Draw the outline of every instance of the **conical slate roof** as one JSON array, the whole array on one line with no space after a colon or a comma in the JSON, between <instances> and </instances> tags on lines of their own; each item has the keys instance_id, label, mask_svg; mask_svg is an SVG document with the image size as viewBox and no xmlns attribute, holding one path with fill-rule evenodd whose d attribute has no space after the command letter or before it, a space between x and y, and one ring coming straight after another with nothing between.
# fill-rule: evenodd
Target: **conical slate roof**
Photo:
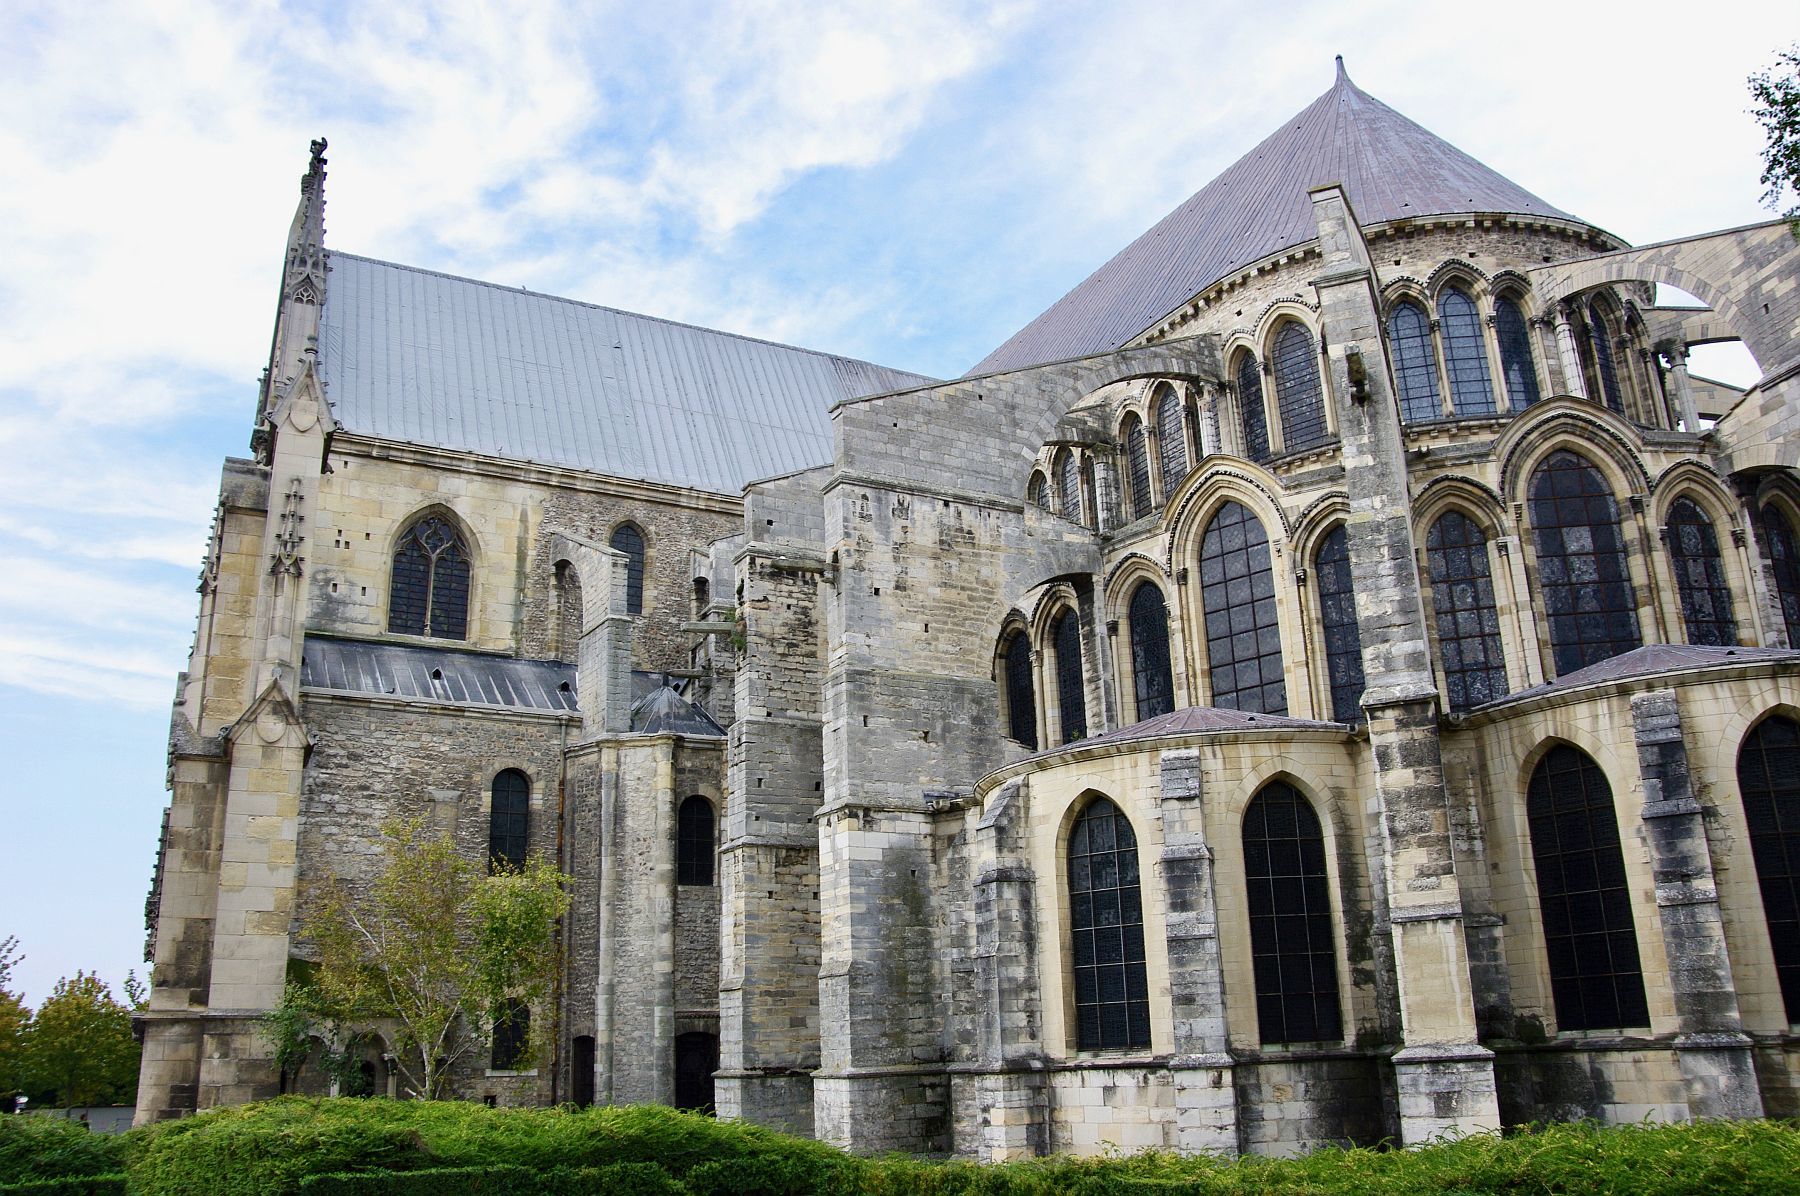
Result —
<instances>
[{"instance_id":1,"label":"conical slate roof","mask_svg":"<svg viewBox=\"0 0 1800 1196\"><path fill-rule=\"evenodd\" d=\"M1317 235L1307 190L1331 182L1343 183L1359 220L1367 226L1401 218L1468 212L1496 212L1577 221L1354 86L1339 57L1334 86L969 371L976 375L1111 351L1121 347L1213 283L1269 255L1315 239Z\"/></svg>"}]
</instances>

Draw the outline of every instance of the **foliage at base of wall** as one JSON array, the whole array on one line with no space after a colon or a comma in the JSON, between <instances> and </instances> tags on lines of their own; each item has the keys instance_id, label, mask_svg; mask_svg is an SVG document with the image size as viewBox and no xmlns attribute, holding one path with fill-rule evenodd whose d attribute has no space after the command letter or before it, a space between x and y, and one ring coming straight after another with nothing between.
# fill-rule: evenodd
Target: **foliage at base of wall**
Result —
<instances>
[{"instance_id":1,"label":"foliage at base of wall","mask_svg":"<svg viewBox=\"0 0 1800 1196\"><path fill-rule=\"evenodd\" d=\"M127 1177L121 1173L105 1175L72 1177L56 1179L30 1180L14 1184L0 1184L0 1196L126 1196L129 1191Z\"/></svg>"}]
</instances>

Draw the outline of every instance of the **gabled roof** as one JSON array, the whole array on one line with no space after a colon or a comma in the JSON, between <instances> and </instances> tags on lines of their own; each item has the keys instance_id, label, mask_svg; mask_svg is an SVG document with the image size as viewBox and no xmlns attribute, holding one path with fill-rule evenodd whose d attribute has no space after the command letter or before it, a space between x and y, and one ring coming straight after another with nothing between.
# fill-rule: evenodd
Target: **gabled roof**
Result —
<instances>
[{"instance_id":1,"label":"gabled roof","mask_svg":"<svg viewBox=\"0 0 1800 1196\"><path fill-rule=\"evenodd\" d=\"M933 379L850 359L336 252L332 252L320 329L320 375L335 419L348 430L370 436L733 495L753 480L828 462L833 454L829 408L842 400L927 384Z\"/></svg>"},{"instance_id":2,"label":"gabled roof","mask_svg":"<svg viewBox=\"0 0 1800 1196\"><path fill-rule=\"evenodd\" d=\"M971 376L1106 352L1122 347L1215 282L1270 255L1311 241L1317 236L1307 191L1325 183L1342 182L1359 221L1368 226L1401 218L1468 212L1492 212L1575 220L1356 87L1347 76L1340 57L1333 87L974 367Z\"/></svg>"}]
</instances>

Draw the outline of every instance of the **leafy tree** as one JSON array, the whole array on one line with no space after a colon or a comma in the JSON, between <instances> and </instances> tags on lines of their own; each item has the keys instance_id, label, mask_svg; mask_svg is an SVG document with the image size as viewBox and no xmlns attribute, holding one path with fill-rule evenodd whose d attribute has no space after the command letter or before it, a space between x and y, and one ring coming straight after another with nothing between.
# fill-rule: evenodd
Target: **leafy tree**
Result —
<instances>
[{"instance_id":1,"label":"leafy tree","mask_svg":"<svg viewBox=\"0 0 1800 1196\"><path fill-rule=\"evenodd\" d=\"M433 836L423 819L392 822L383 827L382 869L365 890L355 892L335 877L318 886L300 929L319 951L312 977L285 1002L300 1026L287 1030L288 1062L304 1057L297 1044L304 1035L324 1038L340 1056L350 1042L345 1027L380 1028L387 1031L408 1093L425 1100L446 1097L450 1070L458 1060L488 1050L496 1017L512 1002L540 1003L551 991L559 964L557 925L569 906L566 875L534 856L523 869L494 872L462 856L447 836ZM534 1019L531 1054L541 1054L542 1026Z\"/></svg>"},{"instance_id":2,"label":"leafy tree","mask_svg":"<svg viewBox=\"0 0 1800 1196\"><path fill-rule=\"evenodd\" d=\"M141 1051L131 1029L131 1007L116 1000L107 984L96 975L78 971L74 977L61 979L28 1024L24 1032L23 1075L25 1091L39 1107L63 1107L134 1104ZM134 978L127 986L128 996L137 991Z\"/></svg>"},{"instance_id":3,"label":"leafy tree","mask_svg":"<svg viewBox=\"0 0 1800 1196\"><path fill-rule=\"evenodd\" d=\"M1775 67L1750 76L1748 84L1756 106L1751 111L1765 132L1764 169L1760 180L1765 187L1762 200L1769 208L1781 210L1785 199L1800 200L1800 43L1777 54ZM1796 235L1800 235L1800 202L1791 202L1783 213L1795 226Z\"/></svg>"},{"instance_id":4,"label":"leafy tree","mask_svg":"<svg viewBox=\"0 0 1800 1196\"><path fill-rule=\"evenodd\" d=\"M23 1062L24 1030L29 1020L29 1013L21 996L11 990L11 969L24 958L18 954L18 941L13 935L0 940L0 1109L10 1109L14 1097L23 1090Z\"/></svg>"}]
</instances>

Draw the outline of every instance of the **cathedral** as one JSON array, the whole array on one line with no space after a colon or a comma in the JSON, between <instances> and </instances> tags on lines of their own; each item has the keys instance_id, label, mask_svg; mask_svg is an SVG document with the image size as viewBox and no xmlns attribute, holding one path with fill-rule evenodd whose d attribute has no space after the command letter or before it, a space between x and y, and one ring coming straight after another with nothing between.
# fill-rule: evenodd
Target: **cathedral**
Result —
<instances>
[{"instance_id":1,"label":"cathedral","mask_svg":"<svg viewBox=\"0 0 1800 1196\"><path fill-rule=\"evenodd\" d=\"M779 1127L851 1148L994 1159L1139 1148L1273 1154L1585 1117L1605 1122L1800 1115L1800 247L1780 220L1638 248L1536 196L1362 91L1339 64L1332 87L972 368L951 381L326 249L324 142L303 179L247 458L224 461L192 648L171 717L168 809L149 908L154 989L143 1022L139 1123L326 1084L280 1073L260 1021L306 952L307 895L322 877L367 881L383 822L424 817L473 861L543 856L573 878L559 986L454 1073L457 1096L502 1105L662 1102ZM1746 391L1689 374L1689 346L1739 340L1762 374ZM403 1096L374 1026L363 1040L374 1090ZM1707 306L1658 306L1659 283ZM527 1018L548 1049L520 1054Z\"/></svg>"}]
</instances>

